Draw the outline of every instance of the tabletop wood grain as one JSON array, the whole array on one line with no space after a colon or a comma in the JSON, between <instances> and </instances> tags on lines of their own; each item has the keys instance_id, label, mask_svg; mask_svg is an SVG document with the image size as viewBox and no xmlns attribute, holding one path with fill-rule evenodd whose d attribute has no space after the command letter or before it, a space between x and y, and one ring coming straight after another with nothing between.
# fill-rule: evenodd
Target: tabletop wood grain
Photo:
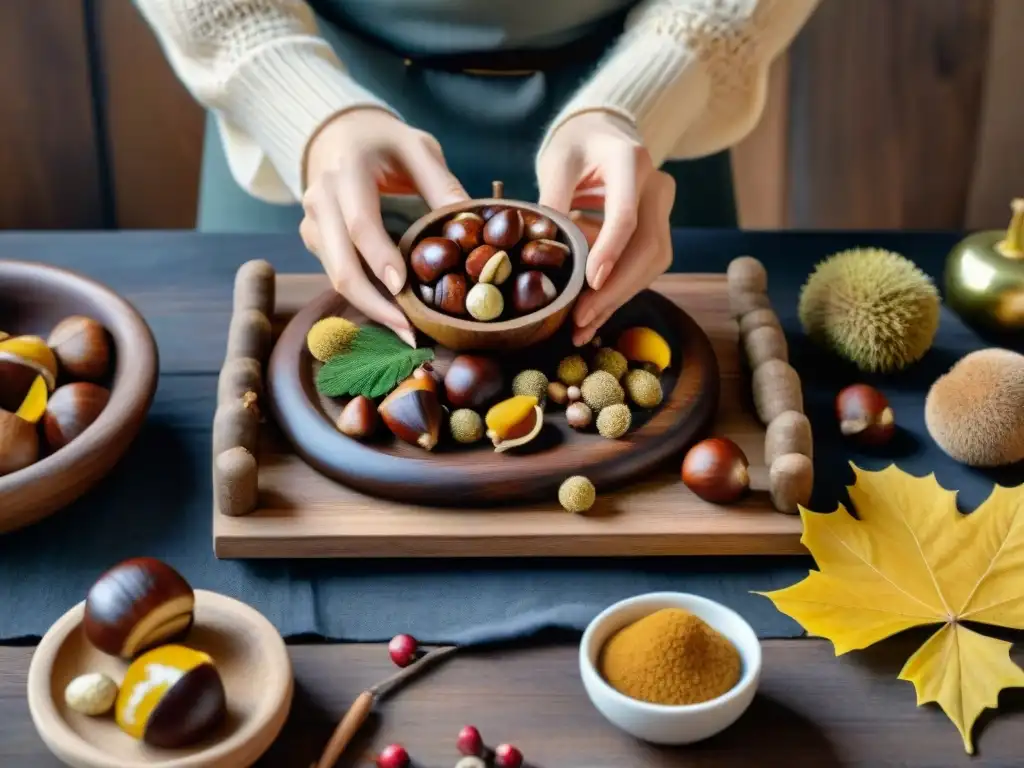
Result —
<instances>
[{"instance_id":1,"label":"tabletop wood grain","mask_svg":"<svg viewBox=\"0 0 1024 768\"><path fill-rule=\"evenodd\" d=\"M521 748L531 768L707 768L742 766L801 768L886 768L899 766L991 768L1024 764L1024 746L1019 737L1024 721L1024 690L1003 693L999 713L983 715L976 733L977 755L968 758L953 724L933 705L917 708L912 685L897 680L898 670L921 637L916 635L886 642L868 651L835 659L830 644L816 640L765 641L764 675L752 708L730 729L703 743L683 748L662 748L643 744L615 729L591 706L578 679L576 645L557 644L539 648L494 650L454 656L380 703L338 766L342 768L369 768L374 751L398 741L408 749L417 768L449 768L456 763L455 737L462 725L475 724L490 747L507 740ZM262 768L305 768L315 759L340 716L363 689L394 672L384 645L302 645L290 647L296 678L296 694L290 717L276 743L258 764ZM47 752L32 726L25 698L25 682L32 648L0 648L0 764L6 768L49 768L61 765Z\"/></svg>"}]
</instances>

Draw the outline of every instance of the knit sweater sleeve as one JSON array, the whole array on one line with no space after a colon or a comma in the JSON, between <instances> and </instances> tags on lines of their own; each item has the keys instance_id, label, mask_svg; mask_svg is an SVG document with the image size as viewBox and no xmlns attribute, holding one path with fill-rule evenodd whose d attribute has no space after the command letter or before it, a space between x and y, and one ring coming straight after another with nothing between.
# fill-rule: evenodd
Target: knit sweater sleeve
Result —
<instances>
[{"instance_id":1,"label":"knit sweater sleeve","mask_svg":"<svg viewBox=\"0 0 1024 768\"><path fill-rule=\"evenodd\" d=\"M305 148L320 126L331 116L356 107L390 108L384 102L351 79L327 42L319 35L312 10L301 0L133 0L156 35L175 73L197 100L215 114L233 176L250 194L270 202L289 203L301 198Z\"/></svg>"},{"instance_id":2,"label":"knit sweater sleeve","mask_svg":"<svg viewBox=\"0 0 1024 768\"><path fill-rule=\"evenodd\" d=\"M542 150L555 130L573 116L590 111L609 111L632 122L657 167L668 158L684 159L708 155L736 144L754 128L764 108L769 65L789 45L820 0L644 0L630 13L623 33L593 74L567 102L549 126L541 146Z\"/></svg>"}]
</instances>

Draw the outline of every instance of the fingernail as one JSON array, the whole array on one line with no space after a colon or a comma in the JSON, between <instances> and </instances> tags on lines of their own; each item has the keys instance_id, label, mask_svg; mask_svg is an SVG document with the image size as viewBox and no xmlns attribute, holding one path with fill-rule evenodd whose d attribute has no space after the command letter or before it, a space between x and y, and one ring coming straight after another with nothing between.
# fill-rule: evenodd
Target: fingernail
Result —
<instances>
[{"instance_id":1,"label":"fingernail","mask_svg":"<svg viewBox=\"0 0 1024 768\"><path fill-rule=\"evenodd\" d=\"M396 269L390 265L386 265L384 272L384 276L385 282L393 295L397 295L402 289L403 283Z\"/></svg>"},{"instance_id":2,"label":"fingernail","mask_svg":"<svg viewBox=\"0 0 1024 768\"><path fill-rule=\"evenodd\" d=\"M577 325L584 328L590 324L594 317L594 310L589 308L582 311L577 320Z\"/></svg>"},{"instance_id":3,"label":"fingernail","mask_svg":"<svg viewBox=\"0 0 1024 768\"><path fill-rule=\"evenodd\" d=\"M412 348L416 348L416 344L415 333L410 329L400 329L396 330L396 334Z\"/></svg>"},{"instance_id":4,"label":"fingernail","mask_svg":"<svg viewBox=\"0 0 1024 768\"><path fill-rule=\"evenodd\" d=\"M596 290L600 290L603 285L609 269L608 264L602 264L598 269L595 276L593 288Z\"/></svg>"}]
</instances>

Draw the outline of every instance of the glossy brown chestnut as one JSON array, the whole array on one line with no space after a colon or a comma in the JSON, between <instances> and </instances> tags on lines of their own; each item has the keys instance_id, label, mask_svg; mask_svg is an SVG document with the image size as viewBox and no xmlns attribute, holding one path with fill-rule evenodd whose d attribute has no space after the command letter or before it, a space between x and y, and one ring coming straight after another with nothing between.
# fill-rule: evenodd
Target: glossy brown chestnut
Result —
<instances>
[{"instance_id":1,"label":"glossy brown chestnut","mask_svg":"<svg viewBox=\"0 0 1024 768\"><path fill-rule=\"evenodd\" d=\"M88 317L82 316L71 316L60 322L52 331L46 343L52 349L63 372L68 376L77 380L100 381L106 377L110 369L111 345L107 331L100 323Z\"/></svg>"},{"instance_id":2,"label":"glossy brown chestnut","mask_svg":"<svg viewBox=\"0 0 1024 768\"><path fill-rule=\"evenodd\" d=\"M469 252L483 243L483 234L484 220L478 214L471 212L463 212L446 222L443 229L443 236L457 243L464 252Z\"/></svg>"},{"instance_id":3,"label":"glossy brown chestnut","mask_svg":"<svg viewBox=\"0 0 1024 768\"><path fill-rule=\"evenodd\" d=\"M454 408L467 408L478 410L494 401L504 390L504 377L501 369L495 360L489 357L474 355L460 355L453 359L444 379L445 392L448 403Z\"/></svg>"},{"instance_id":4,"label":"glossy brown chestnut","mask_svg":"<svg viewBox=\"0 0 1024 768\"><path fill-rule=\"evenodd\" d=\"M569 255L570 251L568 246L558 241L546 239L528 241L522 248L520 257L523 264L533 268L560 269Z\"/></svg>"},{"instance_id":5,"label":"glossy brown chestnut","mask_svg":"<svg viewBox=\"0 0 1024 768\"><path fill-rule=\"evenodd\" d=\"M427 283L432 283L446 273L459 267L462 257L462 252L458 244L451 240L443 237L427 237L420 241L411 252L410 259L410 264L413 271L420 280Z\"/></svg>"},{"instance_id":6,"label":"glossy brown chestnut","mask_svg":"<svg viewBox=\"0 0 1024 768\"><path fill-rule=\"evenodd\" d=\"M372 400L362 395L358 395L348 402L339 416L337 423L338 429L344 434L355 439L362 440L372 435L377 425L378 417L375 405Z\"/></svg>"},{"instance_id":7,"label":"glossy brown chestnut","mask_svg":"<svg viewBox=\"0 0 1024 768\"><path fill-rule=\"evenodd\" d=\"M105 572L89 590L85 603L83 626L86 637L97 649L113 656L131 658L146 649L183 636L193 623L194 597L192 587L176 570L162 561L146 556L124 561Z\"/></svg>"},{"instance_id":8,"label":"glossy brown chestnut","mask_svg":"<svg viewBox=\"0 0 1024 768\"><path fill-rule=\"evenodd\" d=\"M523 211L523 215L526 228L526 238L529 240L556 239L558 232L558 228L552 220L545 216L529 211Z\"/></svg>"},{"instance_id":9,"label":"glossy brown chestnut","mask_svg":"<svg viewBox=\"0 0 1024 768\"><path fill-rule=\"evenodd\" d=\"M698 496L706 501L717 504L727 504L737 501L749 488L748 460L737 444L728 438L709 438L694 445L687 453L682 463L681 472L682 479L686 486Z\"/></svg>"},{"instance_id":10,"label":"glossy brown chestnut","mask_svg":"<svg viewBox=\"0 0 1024 768\"><path fill-rule=\"evenodd\" d=\"M489 221L496 214L506 209L508 206L500 205L488 205L479 210L479 214L484 221L485 222Z\"/></svg>"},{"instance_id":11,"label":"glossy brown chestnut","mask_svg":"<svg viewBox=\"0 0 1024 768\"><path fill-rule=\"evenodd\" d=\"M521 273L516 279L513 294L513 305L517 313L522 314L533 312L545 306L555 299L557 292L555 286L547 275L535 270L531 270Z\"/></svg>"},{"instance_id":12,"label":"glossy brown chestnut","mask_svg":"<svg viewBox=\"0 0 1024 768\"><path fill-rule=\"evenodd\" d=\"M6 360L0 359L0 409L15 413L23 402L33 382L39 375L37 370L13 360Z\"/></svg>"},{"instance_id":13,"label":"glossy brown chestnut","mask_svg":"<svg viewBox=\"0 0 1024 768\"><path fill-rule=\"evenodd\" d=\"M894 413L886 397L878 390L866 384L855 384L842 389L836 399L836 412L842 434L866 445L876 446L885 444L893 437L895 430Z\"/></svg>"},{"instance_id":14,"label":"glossy brown chestnut","mask_svg":"<svg viewBox=\"0 0 1024 768\"><path fill-rule=\"evenodd\" d=\"M38 433L35 425L6 410L0 410L0 477L20 470L32 464L39 458L39 444Z\"/></svg>"},{"instance_id":15,"label":"glossy brown chestnut","mask_svg":"<svg viewBox=\"0 0 1024 768\"><path fill-rule=\"evenodd\" d=\"M460 273L450 273L443 276L438 282L435 288L435 306L442 311L450 315L459 316L466 314L466 305L467 285L466 278Z\"/></svg>"},{"instance_id":16,"label":"glossy brown chestnut","mask_svg":"<svg viewBox=\"0 0 1024 768\"><path fill-rule=\"evenodd\" d=\"M388 429L399 439L427 450L432 450L438 440L443 415L437 393L437 386L432 377L413 375L404 381L384 399L378 408L378 412Z\"/></svg>"},{"instance_id":17,"label":"glossy brown chestnut","mask_svg":"<svg viewBox=\"0 0 1024 768\"><path fill-rule=\"evenodd\" d=\"M522 238L524 230L524 223L522 214L519 209L507 208L493 215L485 224L483 232L484 242L499 248L508 249L516 245Z\"/></svg>"},{"instance_id":18,"label":"glossy brown chestnut","mask_svg":"<svg viewBox=\"0 0 1024 768\"><path fill-rule=\"evenodd\" d=\"M48 403L46 411L42 419L43 431L46 443L50 451L57 451L82 434L99 416L108 403L110 391L96 384L85 382L76 382L64 385L55 390Z\"/></svg>"}]
</instances>

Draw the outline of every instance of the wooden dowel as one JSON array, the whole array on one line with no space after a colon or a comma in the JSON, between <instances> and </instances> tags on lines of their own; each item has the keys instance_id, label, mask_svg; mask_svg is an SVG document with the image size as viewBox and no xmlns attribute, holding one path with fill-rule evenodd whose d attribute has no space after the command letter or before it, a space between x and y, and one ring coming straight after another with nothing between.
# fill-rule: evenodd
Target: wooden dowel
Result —
<instances>
[{"instance_id":1,"label":"wooden dowel","mask_svg":"<svg viewBox=\"0 0 1024 768\"><path fill-rule=\"evenodd\" d=\"M313 764L310 768L332 768L367 718L374 704L375 696L369 691L364 691L354 702L336 728L319 760Z\"/></svg>"}]
</instances>

